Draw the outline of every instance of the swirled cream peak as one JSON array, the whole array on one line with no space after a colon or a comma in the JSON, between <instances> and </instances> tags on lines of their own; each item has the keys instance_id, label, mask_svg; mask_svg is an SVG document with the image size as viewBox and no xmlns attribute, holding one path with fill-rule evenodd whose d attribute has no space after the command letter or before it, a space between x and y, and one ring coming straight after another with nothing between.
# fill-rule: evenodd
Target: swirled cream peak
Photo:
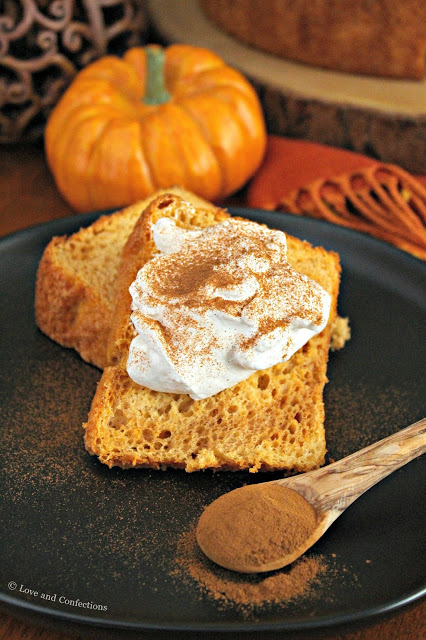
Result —
<instances>
[{"instance_id":1,"label":"swirled cream peak","mask_svg":"<svg viewBox=\"0 0 426 640\"><path fill-rule=\"evenodd\" d=\"M190 231L177 227L172 219L162 217L153 227L154 241L159 252L139 272L130 289L133 302L131 319L138 335L132 340L127 363L128 375L137 383L157 391L188 394L196 400L211 396L247 378L254 372L287 360L313 336L324 328L329 317L330 295L311 279L296 272L286 259L286 234L249 221L231 219L205 229Z\"/></svg>"}]
</instances>

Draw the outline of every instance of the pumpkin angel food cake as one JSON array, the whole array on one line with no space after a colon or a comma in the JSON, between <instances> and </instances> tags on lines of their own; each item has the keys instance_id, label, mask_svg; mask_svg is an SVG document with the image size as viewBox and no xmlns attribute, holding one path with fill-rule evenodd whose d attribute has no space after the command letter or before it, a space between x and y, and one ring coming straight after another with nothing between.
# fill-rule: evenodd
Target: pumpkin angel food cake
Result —
<instances>
[{"instance_id":1,"label":"pumpkin angel food cake","mask_svg":"<svg viewBox=\"0 0 426 640\"><path fill-rule=\"evenodd\" d=\"M189 472L205 469L228 470L282 470L301 473L319 467L325 459L324 406L322 398L332 329L335 320L340 274L339 255L256 223L231 216L221 209L195 206L172 192L157 196L143 211L123 249L116 283L105 367L85 425L85 448L110 467L182 468Z\"/></svg>"}]
</instances>

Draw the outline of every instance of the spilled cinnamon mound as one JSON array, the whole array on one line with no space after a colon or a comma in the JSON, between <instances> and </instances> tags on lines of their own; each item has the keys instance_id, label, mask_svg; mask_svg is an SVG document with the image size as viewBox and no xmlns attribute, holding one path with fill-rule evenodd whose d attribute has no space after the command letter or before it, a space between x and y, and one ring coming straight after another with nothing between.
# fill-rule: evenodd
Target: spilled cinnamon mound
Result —
<instances>
[{"instance_id":1,"label":"spilled cinnamon mound","mask_svg":"<svg viewBox=\"0 0 426 640\"><path fill-rule=\"evenodd\" d=\"M241 574L221 568L204 556L197 544L194 530L190 530L179 537L176 556L176 568L172 574L186 581L190 580L199 586L201 590L224 606L239 606L244 611L249 612L268 604L277 604L286 605L290 601L307 596L328 568L322 557L318 556L305 556L287 568L265 574Z\"/></svg>"}]
</instances>

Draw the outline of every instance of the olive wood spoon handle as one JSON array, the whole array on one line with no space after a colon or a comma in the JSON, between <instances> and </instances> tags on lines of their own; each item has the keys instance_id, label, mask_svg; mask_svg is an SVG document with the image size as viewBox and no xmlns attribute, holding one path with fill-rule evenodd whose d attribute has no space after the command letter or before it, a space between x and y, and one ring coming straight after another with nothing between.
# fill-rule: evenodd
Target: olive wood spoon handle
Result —
<instances>
[{"instance_id":1,"label":"olive wood spoon handle","mask_svg":"<svg viewBox=\"0 0 426 640\"><path fill-rule=\"evenodd\" d=\"M325 532L344 510L366 491L390 474L426 451L426 417L390 436L323 468L296 476L277 480L265 484L278 484L297 492L312 505L316 516L316 526L311 535L291 553L268 563L249 567L244 561L239 561L239 566L232 567L235 571L247 572L264 572L281 568L293 562L312 546ZM210 559L217 561L210 554ZM256 486L261 488L262 484Z\"/></svg>"},{"instance_id":2,"label":"olive wood spoon handle","mask_svg":"<svg viewBox=\"0 0 426 640\"><path fill-rule=\"evenodd\" d=\"M302 554L316 542L349 505L369 489L396 470L426 452L426 417L406 428L323 468L293 477L277 480L276 483L295 490L313 506L317 517L317 528L306 542L302 551L298 548L296 557Z\"/></svg>"}]
</instances>

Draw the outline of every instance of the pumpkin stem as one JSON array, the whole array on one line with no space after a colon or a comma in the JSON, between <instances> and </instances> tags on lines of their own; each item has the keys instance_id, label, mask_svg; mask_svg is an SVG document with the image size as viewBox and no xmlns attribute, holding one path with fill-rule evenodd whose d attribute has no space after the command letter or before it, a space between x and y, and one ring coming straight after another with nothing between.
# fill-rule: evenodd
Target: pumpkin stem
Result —
<instances>
[{"instance_id":1,"label":"pumpkin stem","mask_svg":"<svg viewBox=\"0 0 426 640\"><path fill-rule=\"evenodd\" d=\"M169 101L171 97L165 86L164 69L165 56L164 51L160 46L146 46L147 68L147 78L145 95L143 99L143 102L148 105L159 105Z\"/></svg>"}]
</instances>

